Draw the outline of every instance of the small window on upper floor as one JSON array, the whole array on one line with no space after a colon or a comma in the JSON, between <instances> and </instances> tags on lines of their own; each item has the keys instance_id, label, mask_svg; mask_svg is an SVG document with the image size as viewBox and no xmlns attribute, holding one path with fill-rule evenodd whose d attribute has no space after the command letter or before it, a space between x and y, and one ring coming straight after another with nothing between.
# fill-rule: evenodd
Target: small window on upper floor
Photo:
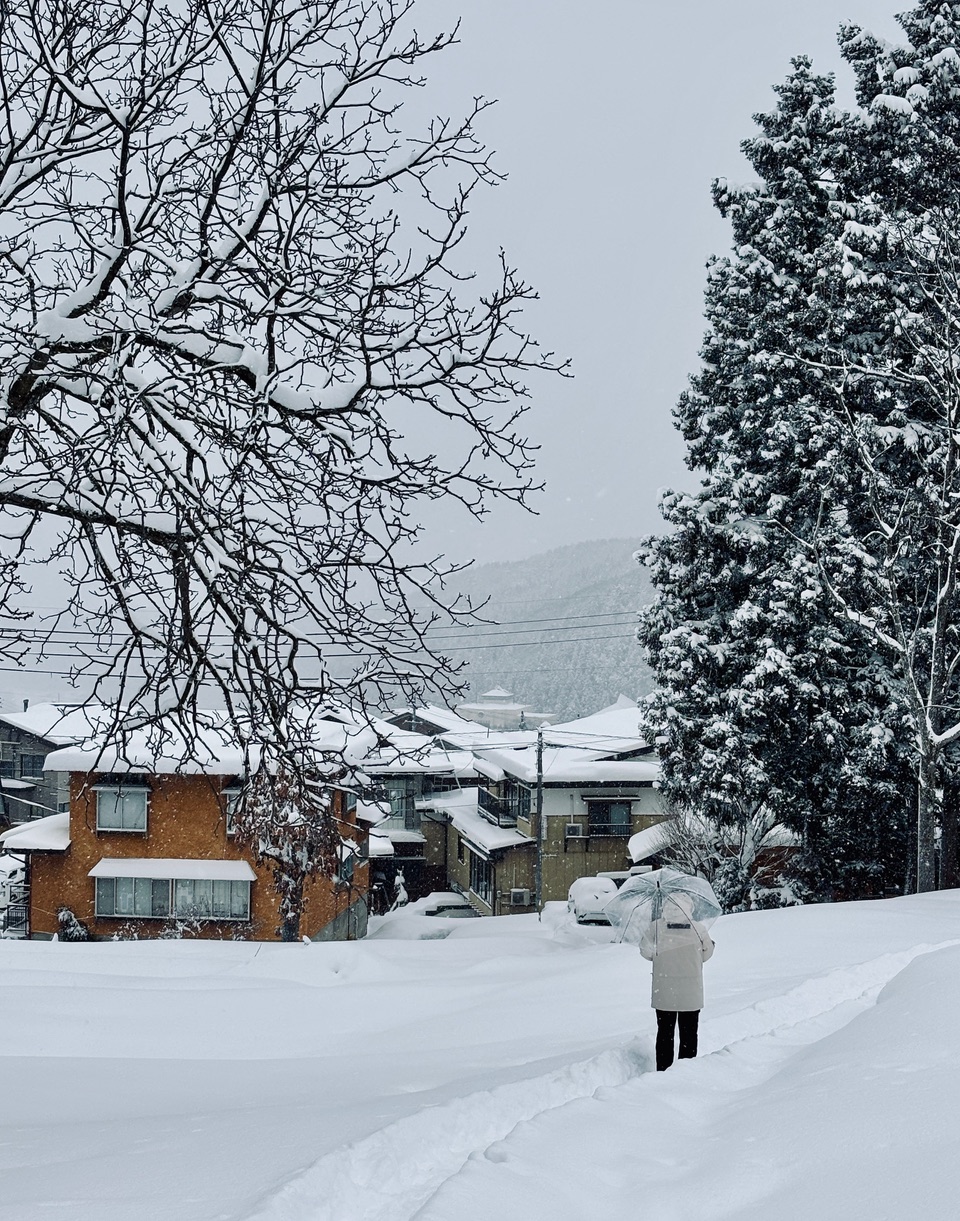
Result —
<instances>
[{"instance_id":1,"label":"small window on upper floor","mask_svg":"<svg viewBox=\"0 0 960 1221\"><path fill-rule=\"evenodd\" d=\"M137 788L125 787L100 787L96 789L97 803L97 831L146 832L147 824L148 790L144 788Z\"/></svg>"},{"instance_id":2,"label":"small window on upper floor","mask_svg":"<svg viewBox=\"0 0 960 1221\"><path fill-rule=\"evenodd\" d=\"M222 789L222 796L225 803L225 810L226 832L227 836L233 836L235 832L235 817L242 790L239 786L232 786Z\"/></svg>"},{"instance_id":3,"label":"small window on upper floor","mask_svg":"<svg viewBox=\"0 0 960 1221\"><path fill-rule=\"evenodd\" d=\"M20 777L38 778L43 779L46 754L21 754L19 762Z\"/></svg>"}]
</instances>

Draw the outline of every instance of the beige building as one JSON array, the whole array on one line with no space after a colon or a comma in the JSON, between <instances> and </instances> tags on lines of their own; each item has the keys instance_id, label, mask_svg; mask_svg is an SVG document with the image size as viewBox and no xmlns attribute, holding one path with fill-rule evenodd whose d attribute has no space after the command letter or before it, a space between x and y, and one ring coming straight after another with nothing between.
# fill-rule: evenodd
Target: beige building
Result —
<instances>
[{"instance_id":1,"label":"beige building","mask_svg":"<svg viewBox=\"0 0 960 1221\"><path fill-rule=\"evenodd\" d=\"M446 710L426 708L398 715L400 720L414 716L421 729L434 728L437 747L452 753L470 751L478 778L470 780L465 770L457 782L425 787L413 801L433 888L451 887L463 892L484 915L535 910L539 880L541 902L565 901L570 885L577 878L630 867L628 843L632 837L663 820L656 784L660 767L654 751L639 735L637 704L623 696L616 704L590 717L533 732L479 735ZM537 819L538 795L543 815Z\"/></svg>"}]
</instances>

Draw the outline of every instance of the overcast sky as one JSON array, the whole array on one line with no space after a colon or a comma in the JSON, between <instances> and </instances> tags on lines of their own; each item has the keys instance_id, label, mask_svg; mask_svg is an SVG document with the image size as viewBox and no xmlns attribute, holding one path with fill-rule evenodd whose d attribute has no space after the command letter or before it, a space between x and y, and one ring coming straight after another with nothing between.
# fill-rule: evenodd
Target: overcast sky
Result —
<instances>
[{"instance_id":1,"label":"overcast sky","mask_svg":"<svg viewBox=\"0 0 960 1221\"><path fill-rule=\"evenodd\" d=\"M843 101L852 103L850 76L836 52L836 28L848 18L892 40L901 34L892 14L909 6L889 0L591 0L417 0L422 30L450 23L450 13L462 13L462 45L431 65L431 95L437 111L450 110L475 93L499 99L481 128L510 181L478 200L471 225L478 249L503 247L543 298L530 315L530 327L545 343L572 358L576 379L564 384L538 384L528 427L541 446L540 471L548 490L537 498L538 518L507 508L478 527L444 517L430 524L430 539L456 558L515 559L569 542L658 531L658 489L696 483L684 466L682 442L672 427L671 410L696 362L701 335L705 262L730 244L726 225L713 213L709 183L720 175L742 182L751 176L738 144L753 131L751 114L772 107L771 87L785 76L792 55L809 54L819 69L836 71Z\"/></svg>"}]
</instances>

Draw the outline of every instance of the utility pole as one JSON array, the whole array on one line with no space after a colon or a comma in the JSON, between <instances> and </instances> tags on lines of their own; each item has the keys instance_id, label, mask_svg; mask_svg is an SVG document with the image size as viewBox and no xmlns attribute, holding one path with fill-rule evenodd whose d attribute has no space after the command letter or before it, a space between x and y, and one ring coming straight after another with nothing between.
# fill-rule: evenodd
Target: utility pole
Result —
<instances>
[{"instance_id":1,"label":"utility pole","mask_svg":"<svg viewBox=\"0 0 960 1221\"><path fill-rule=\"evenodd\" d=\"M535 882L535 902L538 913L542 910L543 874L544 825L543 812L543 728L542 723L537 730L536 769L536 800L535 807L536 815Z\"/></svg>"}]
</instances>

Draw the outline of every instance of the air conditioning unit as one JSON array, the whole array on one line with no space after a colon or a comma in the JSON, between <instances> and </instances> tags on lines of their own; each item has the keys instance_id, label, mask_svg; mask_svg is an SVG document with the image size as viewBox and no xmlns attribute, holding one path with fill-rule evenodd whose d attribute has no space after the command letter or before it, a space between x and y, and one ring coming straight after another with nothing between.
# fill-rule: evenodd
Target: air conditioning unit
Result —
<instances>
[{"instance_id":1,"label":"air conditioning unit","mask_svg":"<svg viewBox=\"0 0 960 1221\"><path fill-rule=\"evenodd\" d=\"M531 892L529 889L517 888L510 889L510 906L529 906L531 902Z\"/></svg>"},{"instance_id":2,"label":"air conditioning unit","mask_svg":"<svg viewBox=\"0 0 960 1221\"><path fill-rule=\"evenodd\" d=\"M565 827L565 838L580 838L584 836L584 829L581 823L568 823Z\"/></svg>"}]
</instances>

